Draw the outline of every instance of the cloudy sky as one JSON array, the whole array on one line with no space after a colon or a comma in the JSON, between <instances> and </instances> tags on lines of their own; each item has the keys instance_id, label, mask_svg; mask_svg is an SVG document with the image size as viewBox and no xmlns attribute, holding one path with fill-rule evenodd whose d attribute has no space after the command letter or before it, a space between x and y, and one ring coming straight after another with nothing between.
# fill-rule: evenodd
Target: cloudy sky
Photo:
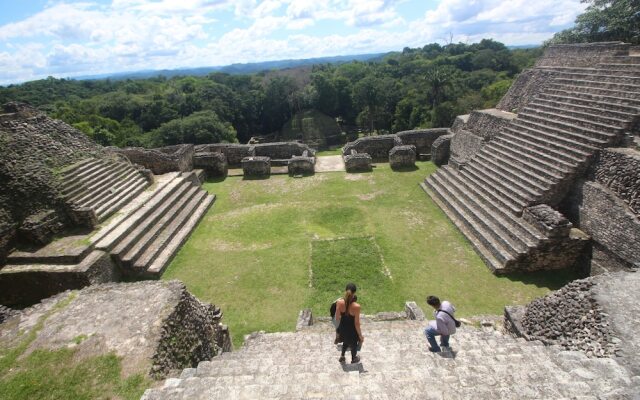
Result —
<instances>
[{"instance_id":1,"label":"cloudy sky","mask_svg":"<svg viewBox=\"0 0 640 400\"><path fill-rule=\"evenodd\" d=\"M0 0L0 84L26 81L50 76L69 77L102 73L154 69L225 65L235 63L381 52L421 46L433 42L445 43L450 41L471 43L484 38L493 38L509 45L538 44L556 32L570 26L585 6L576 0L282 0Z\"/></svg>"}]
</instances>

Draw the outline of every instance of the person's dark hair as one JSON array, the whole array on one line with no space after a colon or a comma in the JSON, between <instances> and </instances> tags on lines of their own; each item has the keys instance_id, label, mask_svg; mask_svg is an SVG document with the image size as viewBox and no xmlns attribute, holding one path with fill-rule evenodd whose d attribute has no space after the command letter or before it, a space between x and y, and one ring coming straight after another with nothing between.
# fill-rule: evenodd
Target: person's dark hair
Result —
<instances>
[{"instance_id":1,"label":"person's dark hair","mask_svg":"<svg viewBox=\"0 0 640 400\"><path fill-rule=\"evenodd\" d=\"M432 306L438 306L441 304L440 299L436 296L431 295L427 297L427 304L428 304Z\"/></svg>"},{"instance_id":2,"label":"person's dark hair","mask_svg":"<svg viewBox=\"0 0 640 400\"><path fill-rule=\"evenodd\" d=\"M345 310L348 310L350 304L355 301L354 296L355 298L355 293L357 289L355 284L349 282L346 286L344 298L345 304Z\"/></svg>"}]
</instances>

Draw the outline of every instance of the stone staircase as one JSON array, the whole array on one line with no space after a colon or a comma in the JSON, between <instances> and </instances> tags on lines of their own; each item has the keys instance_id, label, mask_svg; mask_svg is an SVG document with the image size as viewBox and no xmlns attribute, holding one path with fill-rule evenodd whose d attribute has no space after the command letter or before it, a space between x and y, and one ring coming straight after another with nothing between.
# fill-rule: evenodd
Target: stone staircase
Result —
<instances>
[{"instance_id":1,"label":"stone staircase","mask_svg":"<svg viewBox=\"0 0 640 400\"><path fill-rule=\"evenodd\" d=\"M132 164L119 158L105 159L92 158L84 160L65 170L61 178L63 188L62 193L67 202L75 209L83 208L90 209L94 211L98 221L104 221L114 213L146 189L150 183Z\"/></svg>"},{"instance_id":2,"label":"stone staircase","mask_svg":"<svg viewBox=\"0 0 640 400\"><path fill-rule=\"evenodd\" d=\"M524 268L535 270L536 250L548 242L547 237L522 218L523 210L528 206L539 204L557 205L567 193L576 177L584 173L597 150L623 143L640 116L640 57L619 56L595 68L552 67L557 76L512 121L465 164L460 170L447 165L426 179L422 186L471 242L490 268L497 274Z\"/></svg>"},{"instance_id":3,"label":"stone staircase","mask_svg":"<svg viewBox=\"0 0 640 400\"><path fill-rule=\"evenodd\" d=\"M215 196L209 194L200 187L200 181L195 172L189 173L173 173L167 174L151 196L139 207L97 234L92 239L95 248L110 253L112 259L125 274L133 276L159 277L200 220L215 201Z\"/></svg>"},{"instance_id":4,"label":"stone staircase","mask_svg":"<svg viewBox=\"0 0 640 400\"><path fill-rule=\"evenodd\" d=\"M423 399L529 399L602 398L630 399L637 391L640 380L611 358L588 358L583 353L565 351L501 334L492 328L485 330L464 325L451 339L452 351L438 354L430 353L422 331L426 322L406 320L375 322L363 318L362 327L365 340L361 353L361 362L355 365L338 363L339 352L333 342L334 334L331 324L321 323L294 333L253 334L239 351L224 353L210 361L201 362L197 368L184 370L180 378L166 380L163 387L146 390L142 400L197 399Z\"/></svg>"}]
</instances>

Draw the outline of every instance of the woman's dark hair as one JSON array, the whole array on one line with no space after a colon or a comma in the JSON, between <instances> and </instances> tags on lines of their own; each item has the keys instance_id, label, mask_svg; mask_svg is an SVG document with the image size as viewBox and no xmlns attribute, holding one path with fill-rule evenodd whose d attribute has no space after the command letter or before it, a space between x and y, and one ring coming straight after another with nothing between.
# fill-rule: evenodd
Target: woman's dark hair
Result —
<instances>
[{"instance_id":1,"label":"woman's dark hair","mask_svg":"<svg viewBox=\"0 0 640 400\"><path fill-rule=\"evenodd\" d=\"M344 298L345 304L345 313L348 309L350 304L355 301L355 293L357 289L355 284L349 282L346 286Z\"/></svg>"},{"instance_id":2,"label":"woman's dark hair","mask_svg":"<svg viewBox=\"0 0 640 400\"><path fill-rule=\"evenodd\" d=\"M441 303L439 298L431 295L427 297L427 303L432 306L439 306Z\"/></svg>"}]
</instances>

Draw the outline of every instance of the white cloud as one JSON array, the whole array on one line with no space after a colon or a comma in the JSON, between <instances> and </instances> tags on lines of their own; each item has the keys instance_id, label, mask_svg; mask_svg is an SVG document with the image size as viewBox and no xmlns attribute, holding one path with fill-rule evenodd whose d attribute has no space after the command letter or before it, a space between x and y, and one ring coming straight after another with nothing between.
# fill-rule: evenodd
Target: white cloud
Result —
<instances>
[{"instance_id":1,"label":"white cloud","mask_svg":"<svg viewBox=\"0 0 640 400\"><path fill-rule=\"evenodd\" d=\"M452 35L454 41L472 42L488 37L510 44L524 44L539 43L572 22L585 6L578 0L515 0L507 2L499 0L441 0L436 8L421 15L401 15L399 5L405 2L421 0L116 0L107 5L92 3L56 3L23 20L0 26L0 83L55 74L62 76L141 69L186 67L293 58L301 58L383 51L420 46L435 41L444 42ZM335 24L351 34L316 33L328 24ZM229 25L228 31L220 34L220 27Z\"/></svg>"}]
</instances>

